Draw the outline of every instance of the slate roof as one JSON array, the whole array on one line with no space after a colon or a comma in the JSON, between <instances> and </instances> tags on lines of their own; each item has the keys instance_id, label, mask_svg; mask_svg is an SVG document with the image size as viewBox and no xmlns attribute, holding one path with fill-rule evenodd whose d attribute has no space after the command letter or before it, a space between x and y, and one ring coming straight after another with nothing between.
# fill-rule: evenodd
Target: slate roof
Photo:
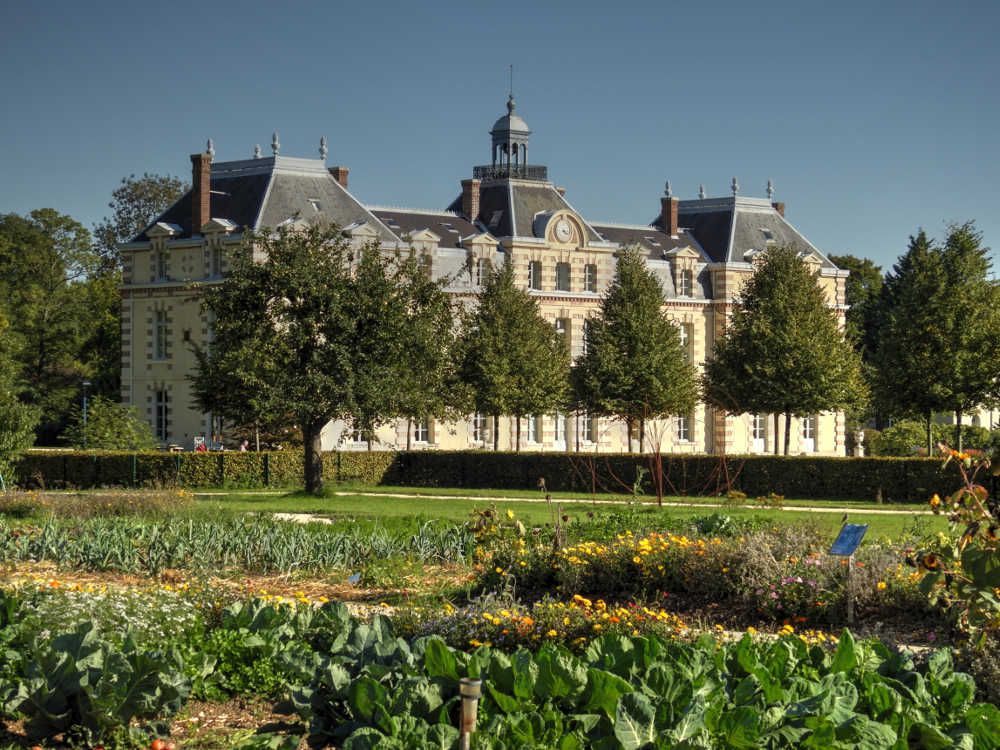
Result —
<instances>
[{"instance_id":1,"label":"slate roof","mask_svg":"<svg viewBox=\"0 0 1000 750\"><path fill-rule=\"evenodd\" d=\"M460 239L482 233L478 227L457 213L449 211L431 211L370 206L369 210L392 230L394 234L402 238L425 229L429 230L441 238L439 248L458 248Z\"/></svg>"},{"instance_id":2,"label":"slate roof","mask_svg":"<svg viewBox=\"0 0 1000 750\"><path fill-rule=\"evenodd\" d=\"M330 175L323 160L303 159L278 156L267 158L212 164L209 217L232 221L238 229L274 227L287 220L321 217L344 227L359 222L368 222L383 242L396 242L400 239L374 216ZM150 224L162 221L181 226L180 237L192 237L192 195L190 190ZM148 241L147 228L132 241Z\"/></svg>"},{"instance_id":3,"label":"slate roof","mask_svg":"<svg viewBox=\"0 0 1000 750\"><path fill-rule=\"evenodd\" d=\"M658 224L648 225L627 225L602 222L593 222L592 226L604 240L621 245L636 245L648 253L649 259L662 259L663 253L675 249L690 246L697 252L702 253L701 247L694 236L683 230L679 231L677 237L672 237L663 231Z\"/></svg>"}]
</instances>

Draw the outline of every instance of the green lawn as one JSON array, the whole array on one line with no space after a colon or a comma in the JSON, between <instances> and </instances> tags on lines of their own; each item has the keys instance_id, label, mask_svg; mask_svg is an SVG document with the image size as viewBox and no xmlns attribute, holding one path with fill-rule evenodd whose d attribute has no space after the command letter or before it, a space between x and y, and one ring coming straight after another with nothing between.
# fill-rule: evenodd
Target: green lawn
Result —
<instances>
[{"instance_id":1,"label":"green lawn","mask_svg":"<svg viewBox=\"0 0 1000 750\"><path fill-rule=\"evenodd\" d=\"M584 501L570 501L553 496L552 506L536 502L526 502L511 492L506 500L473 499L458 497L444 499L420 497L383 497L352 494L316 498L301 493L271 494L234 491L225 495L198 496L198 510L210 512L283 512L319 514L336 518L367 520L408 518L445 519L455 521L467 520L474 509L481 509L494 505L502 512L510 510L526 523L536 525L551 522L557 505L562 513L578 520L586 520L588 512L600 516L622 511L626 506ZM783 523L810 523L828 531L832 538L840 527L842 514L769 509L722 507L717 498L669 498L673 502L714 502L720 508L642 506L640 512L672 518L690 518L721 512L736 518L760 518ZM948 527L944 518L936 516L916 516L906 511L918 508L925 511L926 506L883 506L812 501L813 506L850 507L849 522L870 524L869 538L898 537L919 518L919 523L934 531L943 531ZM423 494L453 494L442 492L409 493L410 488L372 487L354 490L382 493ZM888 515L865 513L865 509L900 510L900 514ZM609 500L611 496L598 496L598 500ZM500 497L499 492L482 494ZM337 492L350 490L336 488ZM539 499L535 493L530 499Z\"/></svg>"}]
</instances>

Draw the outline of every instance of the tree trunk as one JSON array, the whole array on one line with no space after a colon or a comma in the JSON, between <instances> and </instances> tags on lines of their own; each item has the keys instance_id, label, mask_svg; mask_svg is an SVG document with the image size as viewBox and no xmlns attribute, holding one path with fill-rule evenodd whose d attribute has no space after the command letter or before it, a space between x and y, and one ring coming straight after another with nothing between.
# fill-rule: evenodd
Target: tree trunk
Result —
<instances>
[{"instance_id":1,"label":"tree trunk","mask_svg":"<svg viewBox=\"0 0 1000 750\"><path fill-rule=\"evenodd\" d=\"M580 416L578 412L574 414L574 448L575 452L580 452Z\"/></svg>"},{"instance_id":2,"label":"tree trunk","mask_svg":"<svg viewBox=\"0 0 1000 750\"><path fill-rule=\"evenodd\" d=\"M321 431L324 423L319 421L305 422L303 426L304 450L304 475L306 492L315 495L320 494L323 488Z\"/></svg>"},{"instance_id":3,"label":"tree trunk","mask_svg":"<svg viewBox=\"0 0 1000 750\"><path fill-rule=\"evenodd\" d=\"M497 414L492 415L493 425L493 443L494 451L499 451L499 415Z\"/></svg>"},{"instance_id":4,"label":"tree trunk","mask_svg":"<svg viewBox=\"0 0 1000 750\"><path fill-rule=\"evenodd\" d=\"M926 414L926 438L927 456L929 457L933 455L932 418L932 413L929 409Z\"/></svg>"},{"instance_id":5,"label":"tree trunk","mask_svg":"<svg viewBox=\"0 0 1000 750\"><path fill-rule=\"evenodd\" d=\"M791 423L791 413L785 413L785 424L784 447L784 455L788 456L789 454Z\"/></svg>"},{"instance_id":6,"label":"tree trunk","mask_svg":"<svg viewBox=\"0 0 1000 750\"><path fill-rule=\"evenodd\" d=\"M955 438L956 446L956 450L962 453L963 447L962 416L961 410L955 410L956 421Z\"/></svg>"},{"instance_id":7,"label":"tree trunk","mask_svg":"<svg viewBox=\"0 0 1000 750\"><path fill-rule=\"evenodd\" d=\"M639 426L639 450L640 454L644 453L645 449L645 445L644 441L645 435L645 417L640 417Z\"/></svg>"},{"instance_id":8,"label":"tree trunk","mask_svg":"<svg viewBox=\"0 0 1000 750\"><path fill-rule=\"evenodd\" d=\"M260 437L259 426L255 425L254 434L255 432L255 444L256 452L259 453L260 451Z\"/></svg>"},{"instance_id":9,"label":"tree trunk","mask_svg":"<svg viewBox=\"0 0 1000 750\"><path fill-rule=\"evenodd\" d=\"M779 438L780 434L780 421L779 423L780 415L774 412L773 417L774 422L773 449L773 455L779 455L779 446L780 442Z\"/></svg>"},{"instance_id":10,"label":"tree trunk","mask_svg":"<svg viewBox=\"0 0 1000 750\"><path fill-rule=\"evenodd\" d=\"M519 453L520 449L521 425L521 417L516 415L515 420L515 433L516 437L515 448L515 452Z\"/></svg>"},{"instance_id":11,"label":"tree trunk","mask_svg":"<svg viewBox=\"0 0 1000 750\"><path fill-rule=\"evenodd\" d=\"M408 417L406 421L406 449L407 451L411 450L411 441L412 423L412 419Z\"/></svg>"},{"instance_id":12,"label":"tree trunk","mask_svg":"<svg viewBox=\"0 0 1000 750\"><path fill-rule=\"evenodd\" d=\"M626 417L625 421L627 434L627 450L629 454L633 453L633 431L634 419L631 417Z\"/></svg>"}]
</instances>

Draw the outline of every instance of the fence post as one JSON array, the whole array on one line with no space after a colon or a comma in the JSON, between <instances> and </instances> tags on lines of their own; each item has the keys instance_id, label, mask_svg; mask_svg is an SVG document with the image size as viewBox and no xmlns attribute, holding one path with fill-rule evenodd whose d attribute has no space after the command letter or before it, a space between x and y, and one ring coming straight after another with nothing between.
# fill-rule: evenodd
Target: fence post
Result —
<instances>
[{"instance_id":1,"label":"fence post","mask_svg":"<svg viewBox=\"0 0 1000 750\"><path fill-rule=\"evenodd\" d=\"M264 487L269 487L270 477L270 471L269 462L270 454L266 452L263 455L263 481Z\"/></svg>"}]
</instances>

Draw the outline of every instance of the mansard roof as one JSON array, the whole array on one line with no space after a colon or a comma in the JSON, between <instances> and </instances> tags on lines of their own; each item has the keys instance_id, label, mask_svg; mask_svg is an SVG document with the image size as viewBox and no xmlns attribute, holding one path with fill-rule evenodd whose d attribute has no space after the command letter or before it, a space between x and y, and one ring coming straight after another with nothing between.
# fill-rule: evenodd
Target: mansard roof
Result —
<instances>
[{"instance_id":1,"label":"mansard roof","mask_svg":"<svg viewBox=\"0 0 1000 750\"><path fill-rule=\"evenodd\" d=\"M675 237L665 233L658 222L650 225L633 225L604 222L593 222L592 226L604 240L623 246L634 245L646 252L650 258L661 259L669 252L690 246L699 255L704 256L704 252L694 236L682 228Z\"/></svg>"},{"instance_id":2,"label":"mansard roof","mask_svg":"<svg viewBox=\"0 0 1000 750\"><path fill-rule=\"evenodd\" d=\"M273 157L211 164L209 217L231 221L241 230L248 228L255 230L318 217L343 226L365 222L373 226L379 241L396 242L399 238L359 202L329 173L323 160L275 156ZM189 237L201 230L192 231L192 193L190 189L149 226L161 222L176 225L181 229L174 237ZM132 241L149 240L148 227Z\"/></svg>"},{"instance_id":3,"label":"mansard roof","mask_svg":"<svg viewBox=\"0 0 1000 750\"><path fill-rule=\"evenodd\" d=\"M423 230L429 230L440 238L439 247L457 248L461 246L460 241L464 238L480 234L481 230L474 224L456 212L445 210L427 210L389 207L369 206L368 209L396 235L403 239Z\"/></svg>"}]
</instances>

